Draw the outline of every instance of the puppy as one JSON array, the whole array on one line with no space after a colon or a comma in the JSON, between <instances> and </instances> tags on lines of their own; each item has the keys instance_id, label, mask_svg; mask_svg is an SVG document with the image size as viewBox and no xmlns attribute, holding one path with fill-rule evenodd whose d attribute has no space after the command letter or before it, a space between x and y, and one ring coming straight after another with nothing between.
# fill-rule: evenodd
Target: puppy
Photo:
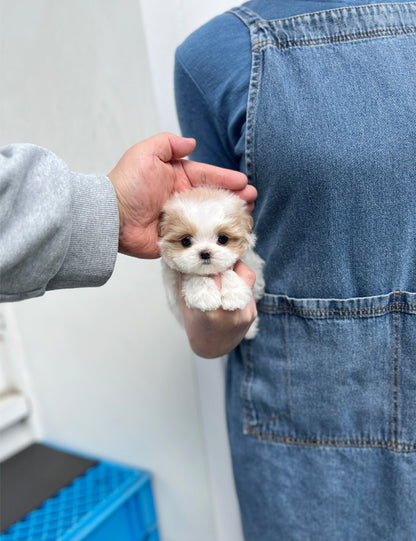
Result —
<instances>
[{"instance_id":1,"label":"puppy","mask_svg":"<svg viewBox=\"0 0 416 541\"><path fill-rule=\"evenodd\" d=\"M264 262L253 250L255 242L255 236L252 232L253 221L245 202L230 191L208 187L198 187L175 195L164 205L159 225L159 243L162 259L162 274L169 305L178 320L182 322L179 300L179 275L182 274L182 292L187 306L205 311L215 310L221 308L232 311L245 308L250 301L252 294L257 301L263 296L264 288L263 270ZM233 270L233 266L240 258L256 273L256 281L253 291ZM246 339L253 339L257 332L259 322L256 318L246 335ZM221 274L221 291L216 285L213 276Z\"/></svg>"}]
</instances>

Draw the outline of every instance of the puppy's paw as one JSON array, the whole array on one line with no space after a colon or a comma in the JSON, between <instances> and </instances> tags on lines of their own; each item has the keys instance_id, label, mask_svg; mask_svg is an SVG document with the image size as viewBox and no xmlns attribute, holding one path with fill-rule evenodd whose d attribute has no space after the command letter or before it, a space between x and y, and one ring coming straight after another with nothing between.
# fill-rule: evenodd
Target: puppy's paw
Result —
<instances>
[{"instance_id":1,"label":"puppy's paw","mask_svg":"<svg viewBox=\"0 0 416 541\"><path fill-rule=\"evenodd\" d=\"M218 309L221 305L221 294L213 279L205 276L192 276L185 281L184 279L182 290L186 303L189 308L196 308L202 311L210 311Z\"/></svg>"},{"instance_id":2,"label":"puppy's paw","mask_svg":"<svg viewBox=\"0 0 416 541\"><path fill-rule=\"evenodd\" d=\"M252 296L252 292L249 286L232 270L228 270L223 273L222 278L221 299L221 303L224 310L233 311L239 309L243 309L250 303Z\"/></svg>"}]
</instances>

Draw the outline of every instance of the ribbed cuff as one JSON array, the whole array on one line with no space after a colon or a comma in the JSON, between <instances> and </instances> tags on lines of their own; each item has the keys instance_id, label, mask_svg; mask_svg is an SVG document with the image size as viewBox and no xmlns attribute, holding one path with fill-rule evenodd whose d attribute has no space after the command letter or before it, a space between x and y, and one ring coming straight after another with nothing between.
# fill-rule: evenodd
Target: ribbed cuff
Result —
<instances>
[{"instance_id":1,"label":"ribbed cuff","mask_svg":"<svg viewBox=\"0 0 416 541\"><path fill-rule=\"evenodd\" d=\"M54 289L78 287L93 287L102 285L109 279L113 271L118 250L119 228L119 221L117 197L111 181L105 175L85 175L71 172L72 210L72 227L71 238L65 258L59 272L49 283L47 289Z\"/></svg>"}]
</instances>

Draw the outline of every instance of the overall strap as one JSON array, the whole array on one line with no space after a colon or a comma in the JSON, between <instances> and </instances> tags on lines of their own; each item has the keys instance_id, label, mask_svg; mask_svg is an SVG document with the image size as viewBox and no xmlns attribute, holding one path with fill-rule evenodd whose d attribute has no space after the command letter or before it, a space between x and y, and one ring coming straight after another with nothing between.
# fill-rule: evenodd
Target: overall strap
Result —
<instances>
[{"instance_id":1,"label":"overall strap","mask_svg":"<svg viewBox=\"0 0 416 541\"><path fill-rule=\"evenodd\" d=\"M248 8L244 7L245 6L241 6L232 9L227 12L231 13L236 16L248 27L263 20L258 14Z\"/></svg>"}]
</instances>

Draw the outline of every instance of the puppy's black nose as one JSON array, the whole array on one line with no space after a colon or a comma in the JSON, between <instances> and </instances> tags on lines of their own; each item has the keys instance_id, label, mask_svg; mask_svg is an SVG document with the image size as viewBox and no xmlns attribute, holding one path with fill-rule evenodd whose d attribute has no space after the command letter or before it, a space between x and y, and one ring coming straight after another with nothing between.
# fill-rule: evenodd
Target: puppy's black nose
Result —
<instances>
[{"instance_id":1,"label":"puppy's black nose","mask_svg":"<svg viewBox=\"0 0 416 541\"><path fill-rule=\"evenodd\" d=\"M200 254L200 258L205 261L209 260L211 256L210 252L208 251L201 251Z\"/></svg>"}]
</instances>

